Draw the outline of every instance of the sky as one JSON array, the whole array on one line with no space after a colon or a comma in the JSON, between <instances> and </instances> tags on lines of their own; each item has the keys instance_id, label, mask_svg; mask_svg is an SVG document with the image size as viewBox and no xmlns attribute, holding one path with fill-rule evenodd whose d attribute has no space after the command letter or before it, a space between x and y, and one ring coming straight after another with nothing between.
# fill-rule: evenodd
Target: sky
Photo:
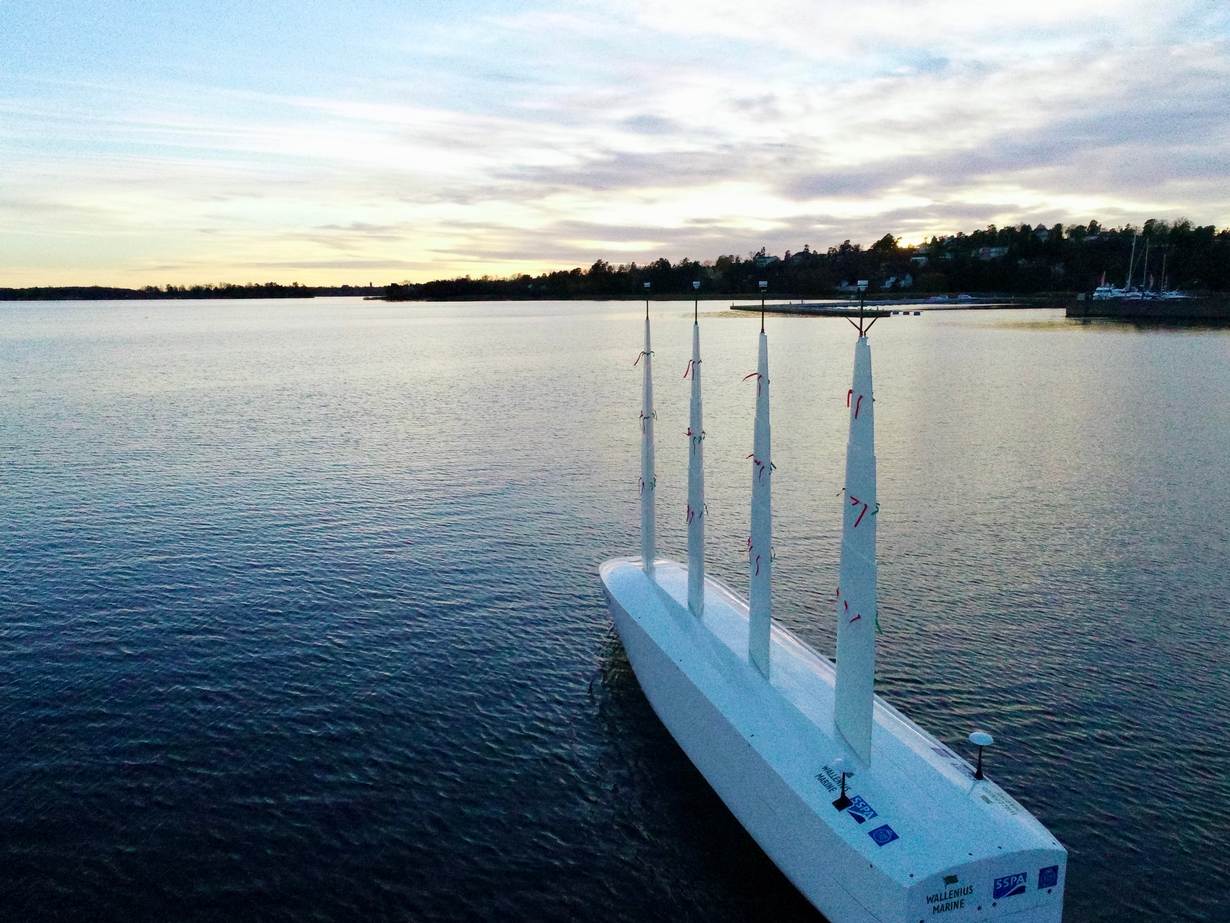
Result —
<instances>
[{"instance_id":1,"label":"sky","mask_svg":"<svg viewBox=\"0 0 1230 923\"><path fill-rule=\"evenodd\" d=\"M0 286L281 281L358 284L516 273L613 263L833 246L846 239L867 244L890 232L908 242L993 224L1136 223L1155 217L1230 227L1230 0L1030 0L956 0L571 2L144 0L0 0Z\"/></svg>"}]
</instances>

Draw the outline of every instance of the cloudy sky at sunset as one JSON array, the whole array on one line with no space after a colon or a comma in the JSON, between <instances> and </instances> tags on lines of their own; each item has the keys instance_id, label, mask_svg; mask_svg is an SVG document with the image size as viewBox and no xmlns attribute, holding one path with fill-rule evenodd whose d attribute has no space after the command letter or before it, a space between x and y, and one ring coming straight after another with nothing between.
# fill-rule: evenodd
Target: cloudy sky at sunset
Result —
<instances>
[{"instance_id":1,"label":"cloudy sky at sunset","mask_svg":"<svg viewBox=\"0 0 1230 923\"><path fill-rule=\"evenodd\" d=\"M995 224L1186 217L1200 224L1230 225L1230 2L1219 0L860 1L476 2L353 0L346 2L0 0L0 286L92 283L130 285L221 281L386 282L619 262L818 247L896 233L906 240Z\"/></svg>"}]
</instances>

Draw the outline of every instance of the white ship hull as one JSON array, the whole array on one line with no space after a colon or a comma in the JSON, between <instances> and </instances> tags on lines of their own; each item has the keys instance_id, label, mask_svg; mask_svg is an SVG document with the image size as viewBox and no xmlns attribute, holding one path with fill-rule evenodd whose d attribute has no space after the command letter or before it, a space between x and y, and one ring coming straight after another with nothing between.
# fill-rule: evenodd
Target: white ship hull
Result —
<instances>
[{"instance_id":1,"label":"white ship hull","mask_svg":"<svg viewBox=\"0 0 1230 923\"><path fill-rule=\"evenodd\" d=\"M713 578L706 579L703 618L687 611L687 568L660 558L650 578L636 558L606 561L600 570L611 613L638 681L658 717L740 823L810 902L835 923L1008 920L1018 923L1056 923L1061 920L1067 853L1042 825L990 780L975 781L969 764L877 698L874 705L871 763L860 763L833 727L834 667L783 628L772 627L770 680L763 677L747 660L747 604ZM833 767L838 759L855 774L846 783L854 808L835 809L840 776Z\"/></svg>"}]
</instances>

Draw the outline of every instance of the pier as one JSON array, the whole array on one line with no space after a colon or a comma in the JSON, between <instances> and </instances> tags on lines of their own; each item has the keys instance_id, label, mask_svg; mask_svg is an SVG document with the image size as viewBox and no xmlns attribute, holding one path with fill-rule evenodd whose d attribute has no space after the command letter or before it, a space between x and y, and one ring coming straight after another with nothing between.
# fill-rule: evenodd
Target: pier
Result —
<instances>
[{"instance_id":1,"label":"pier","mask_svg":"<svg viewBox=\"0 0 1230 923\"><path fill-rule=\"evenodd\" d=\"M1153 323L1230 323L1230 294L1219 293L1174 300L1150 299L1119 299L1093 300L1087 297L1075 299L1066 307L1066 316L1077 318L1106 318Z\"/></svg>"}]
</instances>

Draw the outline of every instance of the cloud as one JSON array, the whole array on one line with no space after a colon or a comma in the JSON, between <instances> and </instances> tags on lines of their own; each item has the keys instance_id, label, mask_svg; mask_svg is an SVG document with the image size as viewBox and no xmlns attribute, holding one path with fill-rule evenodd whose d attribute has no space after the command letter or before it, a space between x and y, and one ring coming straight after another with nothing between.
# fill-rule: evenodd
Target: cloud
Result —
<instances>
[{"instance_id":1,"label":"cloud","mask_svg":"<svg viewBox=\"0 0 1230 923\"><path fill-rule=\"evenodd\" d=\"M335 270L368 270L377 269L381 270L402 269L422 270L431 267L431 262L423 261L380 259L338 259L336 260L291 260L271 261L253 260L237 262L233 265L248 268L294 270L322 269Z\"/></svg>"},{"instance_id":2,"label":"cloud","mask_svg":"<svg viewBox=\"0 0 1230 923\"><path fill-rule=\"evenodd\" d=\"M641 190L675 186L699 180L712 183L740 176L746 169L747 151L720 147L711 150L702 151L686 150L646 154L606 150L585 154L574 161L551 165L514 165L504 168L499 176L546 191L577 188L590 191L616 191Z\"/></svg>"},{"instance_id":3,"label":"cloud","mask_svg":"<svg viewBox=\"0 0 1230 923\"><path fill-rule=\"evenodd\" d=\"M638 114L626 118L621 122L622 126L634 132L643 134L656 135L679 134L680 126L673 120L661 116L649 114Z\"/></svg>"},{"instance_id":4,"label":"cloud","mask_svg":"<svg viewBox=\"0 0 1230 923\"><path fill-rule=\"evenodd\" d=\"M535 270L594 261L714 256L718 253L872 240L887 232L918 236L984 224L1187 215L1203 223L1230 224L1230 7L1185 0L1162 6L1135 0L1096 0L1078 5L1048 0L996 8L994 17L973 0L807 4L773 0L754 8L732 0L610 7L582 0L574 4L536 3L461 16L444 8L390 14L392 25L328 80L285 66L276 73L197 66L170 80L123 67L14 76L1 91L0 239L13 277L46 281L143 281L142 272L183 272L180 282L281 270L303 281L362 280L379 271L422 279L464 272ZM234 53L257 63L256 46Z\"/></svg>"}]
</instances>

